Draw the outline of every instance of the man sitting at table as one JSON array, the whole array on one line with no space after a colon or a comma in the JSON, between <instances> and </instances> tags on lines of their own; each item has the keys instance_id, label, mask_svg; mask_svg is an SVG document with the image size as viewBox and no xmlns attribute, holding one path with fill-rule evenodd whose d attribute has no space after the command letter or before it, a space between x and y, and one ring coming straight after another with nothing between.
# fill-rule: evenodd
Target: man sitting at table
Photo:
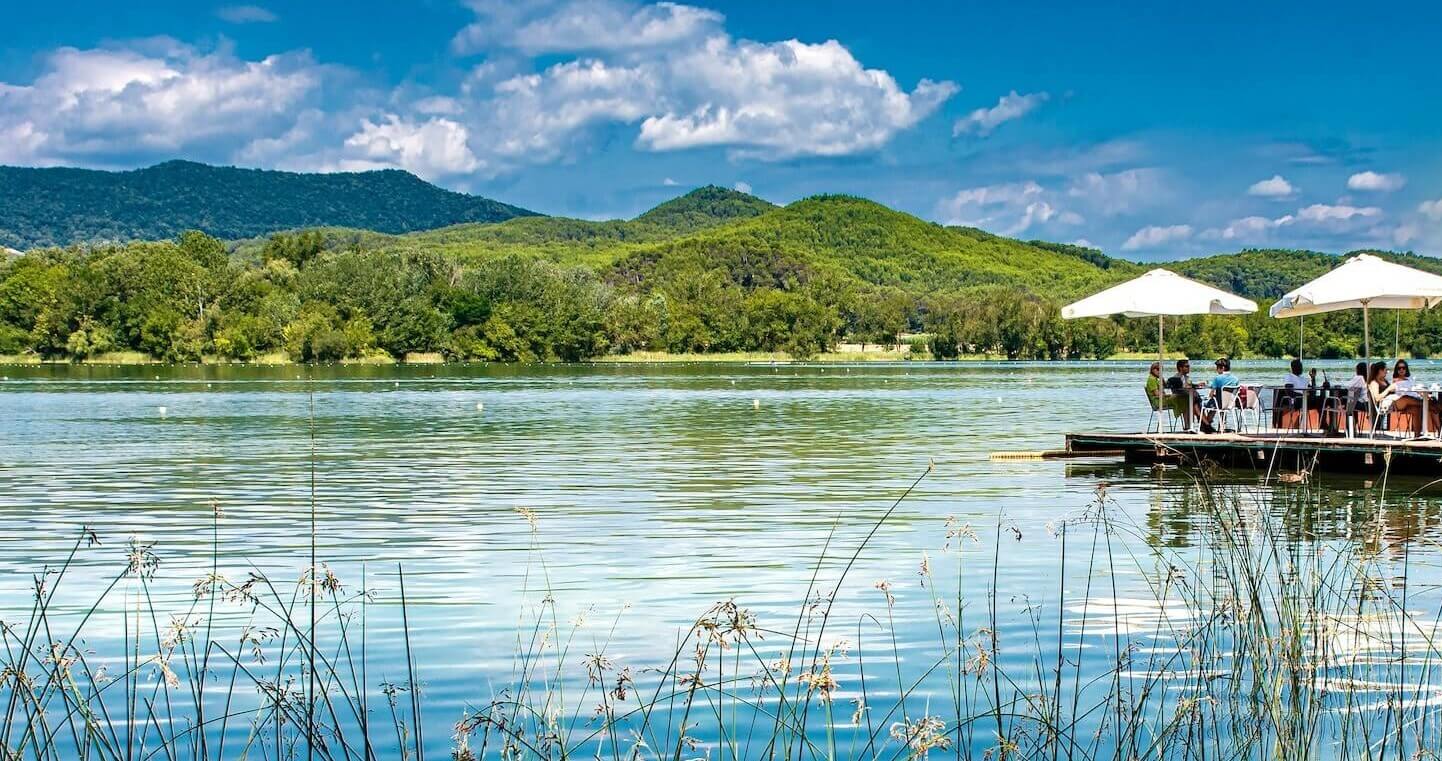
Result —
<instances>
[{"instance_id":1,"label":"man sitting at table","mask_svg":"<svg viewBox=\"0 0 1442 761\"><path fill-rule=\"evenodd\" d=\"M1236 394L1239 390L1240 380L1230 372L1230 360L1224 356L1215 361L1216 374L1209 384L1209 397L1204 406L1204 417L1201 424L1202 433L1212 433L1217 432L1212 422L1218 419L1217 413L1221 410L1226 401L1223 397L1224 389Z\"/></svg>"},{"instance_id":2,"label":"man sitting at table","mask_svg":"<svg viewBox=\"0 0 1442 761\"><path fill-rule=\"evenodd\" d=\"M1187 430L1191 429L1193 419L1200 415L1201 404L1190 376L1190 363L1188 359L1183 358L1176 361L1176 373L1168 378L1166 382L1167 391L1173 398L1180 409L1184 420L1184 426Z\"/></svg>"},{"instance_id":3,"label":"man sitting at table","mask_svg":"<svg viewBox=\"0 0 1442 761\"><path fill-rule=\"evenodd\" d=\"M1303 376L1303 364L1299 357L1291 360L1289 373L1284 377L1284 386L1299 389L1307 388L1315 385L1316 368L1312 368L1305 379Z\"/></svg>"},{"instance_id":4,"label":"man sitting at table","mask_svg":"<svg viewBox=\"0 0 1442 761\"><path fill-rule=\"evenodd\" d=\"M1307 376L1303 377L1303 364L1299 357L1291 360L1289 372L1284 378L1283 389L1276 396L1276 423L1282 428L1297 429L1302 427L1302 411L1306 406L1304 395L1307 389L1315 387L1316 368L1312 368ZM1316 427L1319 421L1319 410L1309 408L1306 423L1308 428Z\"/></svg>"}]
</instances>

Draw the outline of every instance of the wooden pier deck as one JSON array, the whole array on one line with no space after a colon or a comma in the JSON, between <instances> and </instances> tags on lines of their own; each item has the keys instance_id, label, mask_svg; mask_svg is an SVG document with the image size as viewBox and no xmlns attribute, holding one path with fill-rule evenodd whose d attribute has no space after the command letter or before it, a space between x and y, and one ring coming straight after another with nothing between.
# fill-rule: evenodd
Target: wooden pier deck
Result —
<instances>
[{"instance_id":1,"label":"wooden pier deck","mask_svg":"<svg viewBox=\"0 0 1442 761\"><path fill-rule=\"evenodd\" d=\"M1075 433L1066 435L1066 452L1078 454L1096 451L1100 457L1118 452L1129 462L1177 462L1194 465L1209 461L1223 466L1270 470L1275 472L1307 470L1315 471L1378 472L1389 469L1393 472L1442 477L1442 441L1435 439L1405 440L1358 437L1354 438L1274 433L1159 433Z\"/></svg>"}]
</instances>

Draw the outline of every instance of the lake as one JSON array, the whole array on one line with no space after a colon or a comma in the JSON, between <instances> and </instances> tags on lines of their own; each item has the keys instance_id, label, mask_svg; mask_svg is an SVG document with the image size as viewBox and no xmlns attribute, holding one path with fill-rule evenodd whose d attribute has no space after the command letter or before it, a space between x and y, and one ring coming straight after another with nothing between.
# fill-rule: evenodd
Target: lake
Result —
<instances>
[{"instance_id":1,"label":"lake","mask_svg":"<svg viewBox=\"0 0 1442 761\"><path fill-rule=\"evenodd\" d=\"M1153 593L1159 562L1212 568L1218 528L1197 511L1196 481L1185 471L1092 461L990 461L990 451L1058 448L1068 430L1138 430L1145 422L1144 361L1108 363L919 363L838 365L608 364L567 366L237 367L7 366L0 386L0 617L12 625L32 614L35 574L62 566L85 529L93 531L53 587L56 621L78 621L132 556L132 539L155 564L146 584L123 579L86 623L83 641L97 660L124 665L126 648L154 651L166 617L194 609L196 582L213 568L232 581L256 572L293 587L309 563L313 497L316 552L348 594L367 589L365 691L372 712L394 740L386 685L407 684L406 630L420 692L424 751L448 758L457 721L516 683L539 617L562 635L573 662L556 681L570 686L576 724L585 725L599 693L580 660L603 653L612 679L628 666L637 685L670 662L688 627L716 603L731 600L755 615L760 657L779 656L806 603L835 596L811 644L835 651L835 686L826 689L838 722L846 725L860 697L857 650L883 648L891 686L863 699L878 721L908 734L912 719L880 716L906 690L912 718L953 697L944 670L933 670L950 615L965 637L997 638L990 658L1047 685L1062 641L1067 683L1107 672L1080 652L1159 648L1171 609ZM1259 487L1259 473L1219 476L1223 490L1269 521L1258 523L1295 561L1367 539L1376 549L1372 568L1404 567L1414 593L1404 607L1435 618L1440 491L1424 481L1385 484L1344 476L1314 476L1301 513L1296 488ZM688 755L756 757L761 746L697 729ZM235 635L256 618L253 603L221 601L213 624ZM1243 381L1278 382L1286 370L1280 362L1237 362ZM1442 695L1402 663L1397 674L1414 684L1418 715ZM1098 499L1117 530L1097 540ZM1348 362L1321 362L1336 382L1349 376ZM979 753L995 740L981 729L965 743ZM1419 360L1413 372L1430 383L1442 370ZM1076 726L1103 727L1104 714L1076 717ZM137 681L154 686L165 674L140 668ZM139 621L140 596L162 621ZM239 721L225 731L243 739L250 727ZM1323 733L1315 742L1335 751L1339 741ZM406 614L401 616L399 568L404 574ZM836 755L859 753L854 736Z\"/></svg>"}]
</instances>

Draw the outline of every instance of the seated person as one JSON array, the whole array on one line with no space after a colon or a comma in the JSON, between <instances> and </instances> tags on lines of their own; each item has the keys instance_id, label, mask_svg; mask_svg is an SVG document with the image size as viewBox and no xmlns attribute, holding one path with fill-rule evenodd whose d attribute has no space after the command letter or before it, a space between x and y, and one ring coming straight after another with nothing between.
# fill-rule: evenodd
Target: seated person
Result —
<instances>
[{"instance_id":1,"label":"seated person","mask_svg":"<svg viewBox=\"0 0 1442 761\"><path fill-rule=\"evenodd\" d=\"M1225 401L1223 397L1224 390L1235 392L1239 391L1240 383L1239 379L1231 373L1230 361L1226 356L1216 360L1214 364L1216 374L1208 386L1208 397L1204 406L1204 418L1202 424L1202 432L1207 433L1216 432L1212 422L1217 419L1217 412L1222 408Z\"/></svg>"},{"instance_id":2,"label":"seated person","mask_svg":"<svg viewBox=\"0 0 1442 761\"><path fill-rule=\"evenodd\" d=\"M1347 413L1353 416L1354 430L1370 430L1370 421L1366 412L1367 408L1365 402L1368 397L1368 364L1364 362L1358 362L1355 367L1355 373L1347 386L1346 398L1345 402Z\"/></svg>"},{"instance_id":3,"label":"seated person","mask_svg":"<svg viewBox=\"0 0 1442 761\"><path fill-rule=\"evenodd\" d=\"M1200 415L1201 403L1190 376L1190 360L1183 358L1176 361L1176 373L1167 379L1166 386L1169 393L1173 395L1184 419L1184 427L1190 431L1192 424L1192 420Z\"/></svg>"},{"instance_id":4,"label":"seated person","mask_svg":"<svg viewBox=\"0 0 1442 761\"><path fill-rule=\"evenodd\" d=\"M1283 388L1276 395L1274 402L1274 423L1283 428L1301 428L1302 412L1306 405L1303 394L1308 389L1315 387L1316 368L1311 369L1307 376L1303 377L1303 363L1298 357L1291 360L1289 373L1284 377ZM1307 417L1307 427L1315 427L1319 421L1319 410L1309 409Z\"/></svg>"},{"instance_id":5,"label":"seated person","mask_svg":"<svg viewBox=\"0 0 1442 761\"><path fill-rule=\"evenodd\" d=\"M1148 399L1153 410L1168 409L1176 416L1185 420L1188 426L1190 421L1187 412L1187 396L1175 394L1161 381L1160 363L1154 361L1150 366L1145 386Z\"/></svg>"},{"instance_id":6,"label":"seated person","mask_svg":"<svg viewBox=\"0 0 1442 761\"><path fill-rule=\"evenodd\" d=\"M1390 429L1419 433L1422 429L1421 421L1424 407L1421 394L1421 388L1411 376L1409 366L1406 360L1398 359L1394 366L1391 387L1393 394L1392 409L1394 416ZM1428 431L1438 431L1437 423L1438 409L1428 404ZM1385 380L1385 364L1383 376Z\"/></svg>"},{"instance_id":7,"label":"seated person","mask_svg":"<svg viewBox=\"0 0 1442 761\"><path fill-rule=\"evenodd\" d=\"M1386 363L1378 361L1369 366L1367 384L1368 396L1375 414L1380 415L1389 412L1397 397L1395 386L1389 382Z\"/></svg>"},{"instance_id":8,"label":"seated person","mask_svg":"<svg viewBox=\"0 0 1442 761\"><path fill-rule=\"evenodd\" d=\"M1290 370L1284 379L1284 386L1299 389L1307 388L1315 385L1316 368L1312 368L1305 379L1303 376L1303 362L1298 358L1294 358L1290 364Z\"/></svg>"}]
</instances>

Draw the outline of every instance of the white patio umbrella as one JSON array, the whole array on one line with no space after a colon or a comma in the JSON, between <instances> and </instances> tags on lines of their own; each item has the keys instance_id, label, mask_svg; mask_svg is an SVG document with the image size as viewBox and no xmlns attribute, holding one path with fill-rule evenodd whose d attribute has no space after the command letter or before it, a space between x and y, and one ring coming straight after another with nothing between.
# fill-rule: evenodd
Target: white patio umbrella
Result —
<instances>
[{"instance_id":1,"label":"white patio umbrella","mask_svg":"<svg viewBox=\"0 0 1442 761\"><path fill-rule=\"evenodd\" d=\"M1362 254L1349 259L1342 265L1288 293L1270 307L1270 316L1277 318L1294 317L1350 309L1362 309L1364 314L1364 341L1366 357L1370 362L1370 308L1420 310L1442 303L1442 276L1394 263L1370 254Z\"/></svg>"},{"instance_id":2,"label":"white patio umbrella","mask_svg":"<svg viewBox=\"0 0 1442 761\"><path fill-rule=\"evenodd\" d=\"M1181 276L1164 269L1155 269L1133 279L1063 307L1061 316L1065 319L1119 315L1133 318L1157 317L1159 332L1158 363L1162 362L1164 355L1164 317L1171 316L1210 314L1242 314L1255 312L1258 308L1255 302ZM1162 390L1159 383L1158 395L1160 408Z\"/></svg>"}]
</instances>

